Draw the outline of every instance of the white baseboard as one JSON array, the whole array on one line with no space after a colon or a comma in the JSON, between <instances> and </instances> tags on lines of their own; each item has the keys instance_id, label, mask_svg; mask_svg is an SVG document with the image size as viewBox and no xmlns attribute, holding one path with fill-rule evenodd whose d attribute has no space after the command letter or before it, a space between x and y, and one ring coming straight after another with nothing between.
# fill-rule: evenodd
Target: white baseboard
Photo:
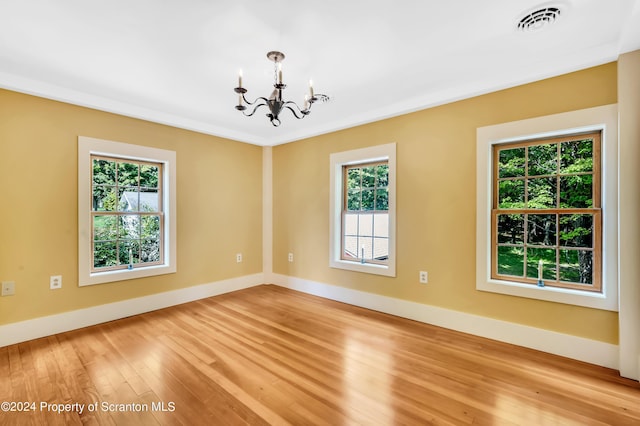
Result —
<instances>
[{"instance_id":1,"label":"white baseboard","mask_svg":"<svg viewBox=\"0 0 640 426\"><path fill-rule=\"evenodd\" d=\"M345 288L308 280L276 274L270 274L266 277L270 283L329 299L338 301L458 331L517 345L618 370L619 346L575 336L466 313Z\"/></svg>"},{"instance_id":2,"label":"white baseboard","mask_svg":"<svg viewBox=\"0 0 640 426\"><path fill-rule=\"evenodd\" d=\"M618 370L618 346L598 341L456 311L388 297L313 281L271 273L265 274L260 273L117 302L4 325L0 325L0 347L102 323L255 286L266 282L314 295L442 327L538 350Z\"/></svg>"},{"instance_id":3,"label":"white baseboard","mask_svg":"<svg viewBox=\"0 0 640 426\"><path fill-rule=\"evenodd\" d=\"M98 324L193 301L251 287L264 283L264 274L260 273L185 288L87 308L19 322L0 326L0 347Z\"/></svg>"}]
</instances>

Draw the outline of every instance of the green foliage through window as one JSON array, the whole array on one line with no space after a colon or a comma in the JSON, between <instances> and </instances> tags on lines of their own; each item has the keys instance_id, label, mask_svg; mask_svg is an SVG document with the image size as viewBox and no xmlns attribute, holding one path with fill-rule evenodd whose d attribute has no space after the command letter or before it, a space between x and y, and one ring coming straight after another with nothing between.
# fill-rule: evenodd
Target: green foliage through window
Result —
<instances>
[{"instance_id":1,"label":"green foliage through window","mask_svg":"<svg viewBox=\"0 0 640 426\"><path fill-rule=\"evenodd\" d=\"M93 270L120 269L161 263L162 259L162 223L163 209L161 195L162 165L107 157L92 156L92 220Z\"/></svg>"},{"instance_id":2,"label":"green foliage through window","mask_svg":"<svg viewBox=\"0 0 640 426\"><path fill-rule=\"evenodd\" d=\"M385 263L389 255L389 217L388 213L389 205L389 165L385 162L344 166L345 184L345 195L343 211L343 217L342 258L377 263Z\"/></svg>"},{"instance_id":3,"label":"green foliage through window","mask_svg":"<svg viewBox=\"0 0 640 426\"><path fill-rule=\"evenodd\" d=\"M494 199L495 270L499 276L508 276L528 282L537 282L542 264L542 278L546 285L564 286L565 284L591 286L595 284L597 273L596 258L600 217L599 200L595 199L599 191L595 186L599 170L599 133L561 139L532 141L506 145L497 145L494 152L496 164L495 186L497 193Z\"/></svg>"}]
</instances>

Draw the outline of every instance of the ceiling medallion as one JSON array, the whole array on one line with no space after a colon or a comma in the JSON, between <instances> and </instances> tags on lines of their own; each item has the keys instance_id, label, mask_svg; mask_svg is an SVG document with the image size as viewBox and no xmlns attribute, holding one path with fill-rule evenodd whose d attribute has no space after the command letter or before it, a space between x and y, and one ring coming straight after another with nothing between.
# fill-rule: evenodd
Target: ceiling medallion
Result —
<instances>
[{"instance_id":1,"label":"ceiling medallion","mask_svg":"<svg viewBox=\"0 0 640 426\"><path fill-rule=\"evenodd\" d=\"M282 92L287 86L283 83L282 62L286 56L281 52L275 51L271 51L266 54L268 59L274 62L274 89L269 98L263 97L259 97L253 102L248 101L245 95L248 91L243 87L242 76L242 71L240 71L238 79L238 87L233 89L238 95L238 104L234 107L248 117L254 115L258 108L266 105L269 109L270 113L266 114L273 126L277 127L281 124L279 116L284 108L289 109L297 119L301 119L307 116L310 112L312 105L316 102L321 101L326 102L330 98L326 95L314 93L313 85L311 79L309 82L309 93L305 95L303 108L300 108L294 101L284 101ZM254 108L247 114L247 105Z\"/></svg>"}]
</instances>

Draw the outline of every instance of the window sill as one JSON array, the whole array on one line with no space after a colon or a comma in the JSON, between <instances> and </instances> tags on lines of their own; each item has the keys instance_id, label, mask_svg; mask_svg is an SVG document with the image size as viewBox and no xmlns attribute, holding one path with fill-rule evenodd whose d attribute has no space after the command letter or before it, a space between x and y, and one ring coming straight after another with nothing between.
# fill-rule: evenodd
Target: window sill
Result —
<instances>
[{"instance_id":1,"label":"window sill","mask_svg":"<svg viewBox=\"0 0 640 426\"><path fill-rule=\"evenodd\" d=\"M338 260L334 260L330 262L330 267L338 269L348 270L358 272L379 275L393 277L395 277L395 269L387 265L383 265L368 263L364 263L352 261Z\"/></svg>"},{"instance_id":2,"label":"window sill","mask_svg":"<svg viewBox=\"0 0 640 426\"><path fill-rule=\"evenodd\" d=\"M147 266L143 268L118 270L92 273L87 277L79 282L79 286L86 286L120 281L147 277L168 274L176 272L176 266L166 265Z\"/></svg>"},{"instance_id":3,"label":"window sill","mask_svg":"<svg viewBox=\"0 0 640 426\"><path fill-rule=\"evenodd\" d=\"M601 293L547 286L542 287L510 281L494 280L479 281L476 286L477 290L508 295L534 299L575 305L604 310L617 311L617 307L611 298L607 298L605 294Z\"/></svg>"}]
</instances>

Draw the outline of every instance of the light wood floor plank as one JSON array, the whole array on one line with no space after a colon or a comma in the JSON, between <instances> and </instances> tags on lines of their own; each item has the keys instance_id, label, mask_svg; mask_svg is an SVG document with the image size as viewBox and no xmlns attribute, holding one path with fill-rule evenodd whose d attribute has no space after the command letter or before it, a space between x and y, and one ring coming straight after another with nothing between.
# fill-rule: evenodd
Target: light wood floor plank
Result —
<instances>
[{"instance_id":1,"label":"light wood floor plank","mask_svg":"<svg viewBox=\"0 0 640 426\"><path fill-rule=\"evenodd\" d=\"M0 412L0 425L334 425L640 425L640 383L621 378L612 370L323 299L271 285L264 285L67 333L0 348L0 401L36 402L38 410L27 412ZM95 405L95 411L57 413L39 409L41 403Z\"/></svg>"}]
</instances>

